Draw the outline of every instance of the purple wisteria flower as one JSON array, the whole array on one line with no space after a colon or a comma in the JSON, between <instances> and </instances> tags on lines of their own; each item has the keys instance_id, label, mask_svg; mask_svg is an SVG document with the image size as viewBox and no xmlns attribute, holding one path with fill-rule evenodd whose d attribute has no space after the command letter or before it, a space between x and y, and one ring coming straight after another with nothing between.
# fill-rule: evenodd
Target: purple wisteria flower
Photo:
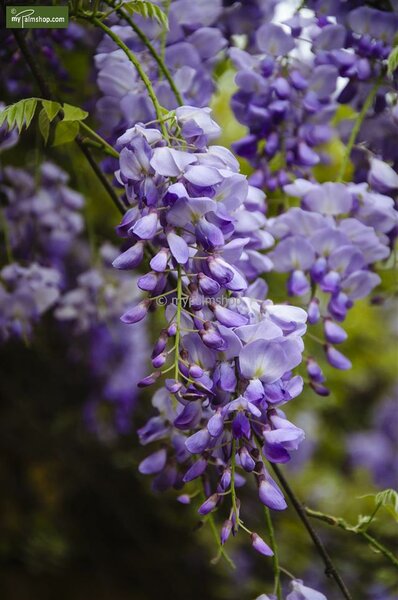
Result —
<instances>
[{"instance_id":1,"label":"purple wisteria flower","mask_svg":"<svg viewBox=\"0 0 398 600\"><path fill-rule=\"evenodd\" d=\"M203 515L215 510L231 493L232 505L228 521L221 530L222 543L241 526L236 490L243 482L243 474L252 473L257 484L260 502L275 510L286 509L285 497L267 469L266 462L286 462L304 437L304 432L289 421L280 407L299 394L303 385L302 379L291 372L301 363L307 315L301 308L274 304L266 298L266 284L257 277L271 268L271 262L260 253L273 244L274 238L266 230L267 223L264 213L264 194L251 189L232 154L221 146L208 146L208 141L219 132L208 110L182 106L169 121L169 140L162 137L157 130L145 129L140 125L130 129L119 138L120 166L115 178L123 185L130 207L116 231L126 242L126 248L113 264L118 269L135 269L144 262L145 252L151 255L149 270L138 278L137 285L143 292L142 298L122 315L122 321L134 326L159 305L166 305L166 322L152 350L153 372L139 382L140 387L151 385L165 375L164 386L155 393L153 404L158 412L139 431L141 444L159 441L161 446L140 464L141 473L155 475L153 485L156 490L179 487L198 478L202 480L206 497L198 512ZM253 547L262 554L269 555L273 552L255 532L250 532ZM215 470L217 482L209 474Z\"/></svg>"},{"instance_id":2,"label":"purple wisteria flower","mask_svg":"<svg viewBox=\"0 0 398 600\"><path fill-rule=\"evenodd\" d=\"M293 580L291 583L291 592L287 595L286 600L327 600L326 596L320 592L314 589L308 587L304 585L302 581L298 580Z\"/></svg>"},{"instance_id":3,"label":"purple wisteria flower","mask_svg":"<svg viewBox=\"0 0 398 600\"><path fill-rule=\"evenodd\" d=\"M338 73L334 65L318 65L302 63L296 60L289 64L287 58L299 43L279 25L266 22L256 32L257 54L251 54L238 48L231 48L230 56L237 70L236 81L239 90L232 96L231 105L237 120L248 127L248 135L234 144L235 151L250 162L256 169L251 181L258 187L266 187L271 191L287 183L292 175L297 176L308 174L313 166L324 161L323 154L317 149L332 138L333 132L330 122L337 106L333 99Z\"/></svg>"},{"instance_id":4,"label":"purple wisteria flower","mask_svg":"<svg viewBox=\"0 0 398 600\"><path fill-rule=\"evenodd\" d=\"M54 306L60 295L61 276L57 270L44 267L36 263L32 263L27 268L15 263L4 266L0 273L0 341L4 342L11 337L19 337L25 340L29 339L32 333L33 326L45 312Z\"/></svg>"},{"instance_id":5,"label":"purple wisteria flower","mask_svg":"<svg viewBox=\"0 0 398 600\"><path fill-rule=\"evenodd\" d=\"M84 202L82 196L67 185L69 177L66 173L54 164L45 161L40 167L36 179L25 170L8 166L3 169L0 178L0 192L4 195L6 204L4 212L5 219L9 224L9 234L12 251L17 258L24 260L32 259L35 252L45 264L57 267L61 267L62 260L69 251L73 243L83 230L83 219L81 212Z\"/></svg>"},{"instance_id":6,"label":"purple wisteria flower","mask_svg":"<svg viewBox=\"0 0 398 600\"><path fill-rule=\"evenodd\" d=\"M284 189L289 196L301 198L301 208L295 207L277 217L268 219L267 227L272 236L280 241L269 254L275 272L288 273L287 290L289 295L298 297L308 309L309 324L318 326L322 324L326 358L333 367L344 370L351 368L351 362L333 345L342 343L348 338L345 330L335 322L344 322L348 311L357 300L367 297L380 282L380 277L372 270L377 263L388 258L391 252L389 233L396 229L397 215L393 199L374 190L368 184L314 183L298 178L294 183L286 185ZM325 378L320 367L311 357L307 362L307 371L315 392L326 396L328 391L324 384ZM370 182L377 186L377 173L387 172L389 177L384 178L393 186L395 181L387 166L379 165L380 161L376 161Z\"/></svg>"},{"instance_id":7,"label":"purple wisteria flower","mask_svg":"<svg viewBox=\"0 0 398 600\"><path fill-rule=\"evenodd\" d=\"M391 51L398 20L397 14L368 7L356 7L355 3L310 2L313 16L303 16L300 10L283 24L265 23L258 21L255 33L256 47L250 46L242 51L242 46L230 48L230 56L237 70L236 81L239 90L232 96L231 105L237 120L248 127L248 135L234 144L235 150L255 167L256 171L252 179L253 184L272 190L282 187L291 177L310 176L316 164L328 164L333 161L332 148L327 145L338 131L346 143L353 126L353 119L338 124L337 131L333 119L339 104L349 104L359 113L376 80L379 87L375 101L369 109L369 118L377 122L379 116L384 114L387 107L392 111L395 103L387 92L395 82L387 74L386 61ZM352 155L357 162L357 156L364 158L364 153L356 150ZM358 164L357 174L363 181L362 165ZM369 148L369 136L365 135L363 139ZM371 138L378 135L374 127Z\"/></svg>"}]
</instances>

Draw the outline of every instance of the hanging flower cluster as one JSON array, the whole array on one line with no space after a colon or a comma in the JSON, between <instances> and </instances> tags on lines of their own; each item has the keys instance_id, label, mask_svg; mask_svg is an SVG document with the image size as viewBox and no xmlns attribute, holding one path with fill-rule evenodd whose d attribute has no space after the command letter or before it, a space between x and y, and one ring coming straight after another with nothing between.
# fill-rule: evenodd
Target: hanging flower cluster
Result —
<instances>
[{"instance_id":1,"label":"hanging flower cluster","mask_svg":"<svg viewBox=\"0 0 398 600\"><path fill-rule=\"evenodd\" d=\"M83 229L83 220L79 211L83 204L82 196L67 186L68 175L51 163L43 163L37 178L41 179L39 187L32 175L27 171L11 167L4 167L1 172L0 183L0 192L3 208L3 219L7 242L5 258L11 263L3 268L0 275L1 285L2 319L2 340L12 336L27 338L31 337L33 324L57 302L65 285L64 258Z\"/></svg>"},{"instance_id":2,"label":"hanging flower cluster","mask_svg":"<svg viewBox=\"0 0 398 600\"><path fill-rule=\"evenodd\" d=\"M331 161L327 144L336 134L336 110L340 104L349 104L356 110L360 111L376 81L374 113L379 114L388 110L388 92L392 83L386 74L386 60L390 53L398 23L398 16L365 6L349 11L349 3L312 2L313 16L307 17L298 12L282 26L271 23L264 24L256 30L254 54L233 47L229 53L238 71L236 78L238 90L232 98L231 105L237 119L249 128L249 135L234 144L234 149L257 169L251 181L256 185L273 190L284 186L291 177L311 176L311 168L318 164L327 164ZM352 123L346 122L341 135L347 142Z\"/></svg>"},{"instance_id":3,"label":"hanging flower cluster","mask_svg":"<svg viewBox=\"0 0 398 600\"><path fill-rule=\"evenodd\" d=\"M269 269L269 260L259 253L271 244L273 239L264 229L266 221L260 209L265 197L248 185L245 177L239 173L236 161L229 151L219 146L208 146L208 141L219 132L208 110L183 106L170 116L169 141L158 130L136 125L117 140L120 151L120 169L116 174L131 206L117 229L130 245L113 263L117 269L135 269L143 262L145 254L151 255L150 270L139 278L137 284L147 295L120 318L127 324L137 323L158 305L167 303L166 324L154 346L152 356L153 372L140 382L141 386L151 385L165 374L165 386L156 392L153 403L159 413L138 431L142 444L158 441L164 446L141 462L140 472L156 475L154 485L156 489L178 488L196 478L203 477L206 500L198 511L204 515L215 508L230 493L232 504L230 517L221 534L222 542L241 525L235 489L241 480L236 468L253 473L258 484L260 501L277 511L287 507L283 495L264 464L261 452L272 462L286 462L305 434L289 421L279 407L302 392L302 380L291 372L301 362L307 315L302 309L273 303L265 299L266 285L258 276ZM272 551L251 532L254 547L267 555ZM246 275L255 280L249 286Z\"/></svg>"},{"instance_id":4,"label":"hanging flower cluster","mask_svg":"<svg viewBox=\"0 0 398 600\"><path fill-rule=\"evenodd\" d=\"M348 161L344 159L336 182L319 183L314 174L315 165L330 163L331 141L339 135L347 142L355 120L348 125L339 118L338 106L349 103L363 121L367 112L387 115L393 108L387 92L393 82L387 75L386 60L391 52L397 16L367 7L356 7L330 2L314 2L309 4L313 14L298 12L283 25L266 23L259 26L255 36L255 46L247 49L231 48L229 54L237 70L236 81L239 90L231 98L231 106L237 119L249 128L248 135L234 144L234 149L256 168L249 181L260 188L283 196L282 214L269 218L267 229L278 242L269 256L275 272L288 273L287 295L297 297L308 310L310 325L322 323L324 348L328 362L337 369L350 369L351 361L333 346L346 340L347 334L338 323L343 321L356 300L367 297L382 280L373 271L378 262L389 259L397 230L397 214L395 200L398 189L398 176L392 167L366 149L354 149L355 183L342 184ZM324 375L315 358L307 357L307 370L311 385L319 395L329 395ZM347 160L353 148L354 138L348 145ZM383 146L374 143L375 151Z\"/></svg>"},{"instance_id":5,"label":"hanging flower cluster","mask_svg":"<svg viewBox=\"0 0 398 600\"><path fill-rule=\"evenodd\" d=\"M397 223L397 214L392 197L379 192L392 192L398 181L397 176L387 164L375 159L372 163L369 180L375 189L370 189L367 183L346 185L339 183L314 184L300 179L284 187L287 195L301 198L301 207L291 208L281 215L268 221L269 230L280 241L270 255L275 271L288 274L287 289L288 295L298 297L306 304L310 325L322 322L326 356L329 363L337 369L349 369L352 362L333 346L345 341L348 335L338 323L344 321L348 311L356 300L367 297L380 282L380 277L371 270L376 263L389 257L391 251L389 234L393 233ZM313 390L322 395L327 395L330 391L323 385L324 375L314 359L310 358L306 366Z\"/></svg>"}]
</instances>

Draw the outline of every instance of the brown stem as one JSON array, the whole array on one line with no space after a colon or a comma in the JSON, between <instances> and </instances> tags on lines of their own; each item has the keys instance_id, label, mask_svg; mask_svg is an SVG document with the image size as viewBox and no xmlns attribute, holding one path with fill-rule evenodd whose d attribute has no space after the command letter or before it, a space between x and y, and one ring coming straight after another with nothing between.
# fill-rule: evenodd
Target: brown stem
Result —
<instances>
[{"instance_id":1,"label":"brown stem","mask_svg":"<svg viewBox=\"0 0 398 600\"><path fill-rule=\"evenodd\" d=\"M280 469L276 464L270 463L280 483L290 500L296 512L311 538L325 565L325 574L332 579L334 579L337 585L340 589L344 598L347 600L352 600L352 597L334 564L326 548L316 532L313 528L308 518L304 507L293 491Z\"/></svg>"}]
</instances>

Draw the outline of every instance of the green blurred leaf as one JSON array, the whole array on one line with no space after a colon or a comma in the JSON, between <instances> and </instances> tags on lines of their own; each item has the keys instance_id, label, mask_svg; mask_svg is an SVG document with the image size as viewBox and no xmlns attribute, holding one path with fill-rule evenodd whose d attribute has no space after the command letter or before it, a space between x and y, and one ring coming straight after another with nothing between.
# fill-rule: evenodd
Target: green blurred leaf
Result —
<instances>
[{"instance_id":1,"label":"green blurred leaf","mask_svg":"<svg viewBox=\"0 0 398 600\"><path fill-rule=\"evenodd\" d=\"M50 123L52 122L55 117L59 112L61 109L61 105L57 102L55 102L47 100L42 100L42 105L46 113Z\"/></svg>"},{"instance_id":2,"label":"green blurred leaf","mask_svg":"<svg viewBox=\"0 0 398 600\"><path fill-rule=\"evenodd\" d=\"M79 131L79 125L78 121L60 121L56 126L55 135L53 145L54 146L62 145L74 141Z\"/></svg>"},{"instance_id":3,"label":"green blurred leaf","mask_svg":"<svg viewBox=\"0 0 398 600\"><path fill-rule=\"evenodd\" d=\"M168 30L169 28L167 15L160 9L160 7L148 1L144 0L133 0L123 4L122 8L126 10L131 14L135 13L141 15L142 17L156 20L162 27Z\"/></svg>"},{"instance_id":4,"label":"green blurred leaf","mask_svg":"<svg viewBox=\"0 0 398 600\"><path fill-rule=\"evenodd\" d=\"M18 111L21 108L17 106L23 104L22 100L20 103L14 104L8 107L7 108L7 122L9 129L13 128L16 122L16 118Z\"/></svg>"},{"instance_id":5,"label":"green blurred leaf","mask_svg":"<svg viewBox=\"0 0 398 600\"><path fill-rule=\"evenodd\" d=\"M387 509L387 510L393 517L398 522L398 492L393 489L387 489L380 492L373 494L366 494L358 498L364 498L373 497L377 506L381 506Z\"/></svg>"},{"instance_id":6,"label":"green blurred leaf","mask_svg":"<svg viewBox=\"0 0 398 600\"><path fill-rule=\"evenodd\" d=\"M31 123L36 110L37 105L38 101L36 98L32 98L25 102L25 123L26 129L28 129Z\"/></svg>"},{"instance_id":7,"label":"green blurred leaf","mask_svg":"<svg viewBox=\"0 0 398 600\"><path fill-rule=\"evenodd\" d=\"M49 143L48 142L49 133L50 125L50 121L47 115L45 108L42 108L39 114L39 120L38 118L39 128L40 132L43 137L45 144Z\"/></svg>"},{"instance_id":8,"label":"green blurred leaf","mask_svg":"<svg viewBox=\"0 0 398 600\"><path fill-rule=\"evenodd\" d=\"M375 495L375 500L376 504L380 504L387 509L394 518L394 519L398 521L398 492L392 489L387 489L381 492L380 492Z\"/></svg>"},{"instance_id":9,"label":"green blurred leaf","mask_svg":"<svg viewBox=\"0 0 398 600\"><path fill-rule=\"evenodd\" d=\"M63 120L65 122L74 122L83 120L87 118L88 112L85 111L78 107L67 104L64 104L62 107L64 113Z\"/></svg>"},{"instance_id":10,"label":"green blurred leaf","mask_svg":"<svg viewBox=\"0 0 398 600\"><path fill-rule=\"evenodd\" d=\"M7 117L6 107L0 110L0 127L2 126L5 121Z\"/></svg>"},{"instance_id":11,"label":"green blurred leaf","mask_svg":"<svg viewBox=\"0 0 398 600\"><path fill-rule=\"evenodd\" d=\"M24 124L25 124L28 129L34 114L38 100L35 98L27 98L6 107L0 112L0 127L6 120L9 130L16 126L18 128L18 132L20 133Z\"/></svg>"},{"instance_id":12,"label":"green blurred leaf","mask_svg":"<svg viewBox=\"0 0 398 600\"><path fill-rule=\"evenodd\" d=\"M24 110L25 112L25 106L26 102L22 101L16 105L15 118L15 124L17 127L19 133L21 132L23 124L25 119L25 115Z\"/></svg>"}]
</instances>

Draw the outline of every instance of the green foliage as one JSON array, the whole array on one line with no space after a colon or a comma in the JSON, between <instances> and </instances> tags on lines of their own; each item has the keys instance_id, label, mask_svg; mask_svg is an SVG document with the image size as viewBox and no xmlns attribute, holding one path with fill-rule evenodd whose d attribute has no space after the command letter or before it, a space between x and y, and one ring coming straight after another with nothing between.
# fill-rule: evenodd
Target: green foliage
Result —
<instances>
[{"instance_id":1,"label":"green foliage","mask_svg":"<svg viewBox=\"0 0 398 600\"><path fill-rule=\"evenodd\" d=\"M392 514L394 518L398 521L398 492L392 489L387 489L380 492L375 495L375 500L376 504L384 507Z\"/></svg>"},{"instance_id":2,"label":"green foliage","mask_svg":"<svg viewBox=\"0 0 398 600\"><path fill-rule=\"evenodd\" d=\"M79 121L60 121L56 126L54 139L53 146L57 146L65 144L73 141L76 137L79 131Z\"/></svg>"},{"instance_id":3,"label":"green foliage","mask_svg":"<svg viewBox=\"0 0 398 600\"><path fill-rule=\"evenodd\" d=\"M27 98L29 99L24 99L12 105L5 107L0 113L0 125L1 127L6 121L9 129L14 127L18 127L18 132L20 133L24 125L27 129L29 127L33 118L39 99L35 98Z\"/></svg>"},{"instance_id":4,"label":"green foliage","mask_svg":"<svg viewBox=\"0 0 398 600\"><path fill-rule=\"evenodd\" d=\"M88 117L88 113L78 107L73 106L68 104L63 104L63 121L72 121L77 122L85 119Z\"/></svg>"},{"instance_id":5,"label":"green foliage","mask_svg":"<svg viewBox=\"0 0 398 600\"><path fill-rule=\"evenodd\" d=\"M123 9L127 11L131 14L138 14L143 17L153 19L157 21L163 28L168 29L168 18L166 14L160 9L160 7L148 1L144 0L132 0L132 1L124 3L121 5Z\"/></svg>"},{"instance_id":6,"label":"green foliage","mask_svg":"<svg viewBox=\"0 0 398 600\"><path fill-rule=\"evenodd\" d=\"M45 112L48 118L49 122L53 122L52 121L59 112L61 107L59 103L43 99L42 101L42 105Z\"/></svg>"},{"instance_id":7,"label":"green foliage","mask_svg":"<svg viewBox=\"0 0 398 600\"><path fill-rule=\"evenodd\" d=\"M6 107L0 113L0 126L7 121L9 130L16 126L20 134L24 125L27 130L30 125L36 110L37 106L41 104L42 108L39 114L38 123L40 132L46 145L48 142L50 131L50 125L57 116L60 118L55 127L54 146L56 146L74 141L79 132L80 122L88 117L88 113L80 108L66 103L62 104L56 102L38 98L28 98Z\"/></svg>"},{"instance_id":8,"label":"green foliage","mask_svg":"<svg viewBox=\"0 0 398 600\"><path fill-rule=\"evenodd\" d=\"M49 135L50 125L50 121L46 111L43 107L39 114L39 121L38 119L39 129L41 134L44 140L45 144L47 144Z\"/></svg>"},{"instance_id":9,"label":"green foliage","mask_svg":"<svg viewBox=\"0 0 398 600\"><path fill-rule=\"evenodd\" d=\"M380 492L373 494L368 494L361 497L373 497L377 508L383 507L391 514L394 519L398 522L398 492L393 489L387 489Z\"/></svg>"}]
</instances>

